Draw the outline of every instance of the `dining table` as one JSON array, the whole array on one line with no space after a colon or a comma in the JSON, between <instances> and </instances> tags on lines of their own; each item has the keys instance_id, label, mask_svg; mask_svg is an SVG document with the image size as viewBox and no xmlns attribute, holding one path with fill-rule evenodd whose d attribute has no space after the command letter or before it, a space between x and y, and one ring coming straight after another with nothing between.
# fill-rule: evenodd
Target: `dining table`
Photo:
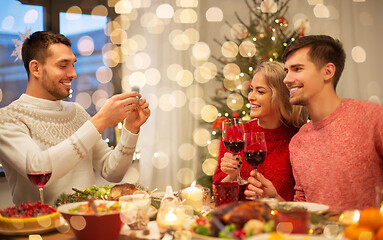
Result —
<instances>
[{"instance_id":1,"label":"dining table","mask_svg":"<svg viewBox=\"0 0 383 240\"><path fill-rule=\"evenodd\" d=\"M49 232L39 234L23 235L0 235L0 240L77 240L77 239L73 231L68 227L64 232L61 228L60 231L55 229ZM157 240L161 238L158 229L156 221L150 221L147 228L151 230L149 235L143 235L142 231L132 232L126 224L121 230L120 235L114 240Z\"/></svg>"}]
</instances>

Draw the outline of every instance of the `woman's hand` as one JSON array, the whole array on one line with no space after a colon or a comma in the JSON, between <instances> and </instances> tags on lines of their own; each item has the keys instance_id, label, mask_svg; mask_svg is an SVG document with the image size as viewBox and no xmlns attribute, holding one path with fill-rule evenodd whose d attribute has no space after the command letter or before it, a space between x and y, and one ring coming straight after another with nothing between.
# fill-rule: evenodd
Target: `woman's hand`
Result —
<instances>
[{"instance_id":1,"label":"woman's hand","mask_svg":"<svg viewBox=\"0 0 383 240\"><path fill-rule=\"evenodd\" d=\"M249 197L259 196L267 198L275 198L280 201L284 201L284 200L277 192L271 181L267 179L260 173L255 170L251 171L249 179L248 177L249 186L248 184L248 188L245 192L245 195Z\"/></svg>"},{"instance_id":2,"label":"woman's hand","mask_svg":"<svg viewBox=\"0 0 383 240\"><path fill-rule=\"evenodd\" d=\"M235 157L237 156L231 153L227 152L226 152L222 158L221 159L221 163L220 167L222 171L223 172L227 174L227 178L226 176L222 181L223 182L230 182L236 180L241 168L242 164L241 156L238 156L238 158Z\"/></svg>"}]
</instances>

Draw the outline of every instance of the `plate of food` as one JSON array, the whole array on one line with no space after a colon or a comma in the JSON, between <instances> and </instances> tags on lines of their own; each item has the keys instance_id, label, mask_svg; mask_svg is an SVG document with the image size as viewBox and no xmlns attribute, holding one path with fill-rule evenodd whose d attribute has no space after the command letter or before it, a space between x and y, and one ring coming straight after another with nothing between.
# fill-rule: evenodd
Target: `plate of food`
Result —
<instances>
[{"instance_id":1,"label":"plate of food","mask_svg":"<svg viewBox=\"0 0 383 240\"><path fill-rule=\"evenodd\" d=\"M329 206L327 205L309 202L294 202L291 201L287 202L279 202L278 205L279 208L289 209L290 208L303 208L307 210L307 211L311 213L315 213L320 214L325 212L329 210Z\"/></svg>"},{"instance_id":2,"label":"plate of food","mask_svg":"<svg viewBox=\"0 0 383 240\"><path fill-rule=\"evenodd\" d=\"M9 207L0 211L0 234L5 235L19 235L40 234L50 232L60 228L63 224L60 219L59 212L55 209L46 204L28 202L28 203L15 206Z\"/></svg>"}]
</instances>

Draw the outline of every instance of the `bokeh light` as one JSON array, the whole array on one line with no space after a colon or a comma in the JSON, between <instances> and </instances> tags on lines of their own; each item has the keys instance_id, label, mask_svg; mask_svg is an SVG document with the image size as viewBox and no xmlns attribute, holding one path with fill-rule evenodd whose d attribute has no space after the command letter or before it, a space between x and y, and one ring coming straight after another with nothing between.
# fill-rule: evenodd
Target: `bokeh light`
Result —
<instances>
[{"instance_id":1,"label":"bokeh light","mask_svg":"<svg viewBox=\"0 0 383 240\"><path fill-rule=\"evenodd\" d=\"M179 72L183 70L183 67L181 65L177 64L171 64L167 69L167 76L170 80L177 81L177 76Z\"/></svg>"},{"instance_id":2,"label":"bokeh light","mask_svg":"<svg viewBox=\"0 0 383 240\"><path fill-rule=\"evenodd\" d=\"M330 12L326 5L321 4L317 4L313 9L314 15L318 18L329 18L330 16Z\"/></svg>"},{"instance_id":3,"label":"bokeh light","mask_svg":"<svg viewBox=\"0 0 383 240\"><path fill-rule=\"evenodd\" d=\"M160 82L161 78L161 74L159 70L155 68L148 68L144 73L146 79L146 83L151 86L155 86Z\"/></svg>"},{"instance_id":4,"label":"bokeh light","mask_svg":"<svg viewBox=\"0 0 383 240\"><path fill-rule=\"evenodd\" d=\"M92 100L94 104L98 109L102 107L108 98L108 95L106 91L102 90L96 90L92 95Z\"/></svg>"},{"instance_id":5,"label":"bokeh light","mask_svg":"<svg viewBox=\"0 0 383 240\"><path fill-rule=\"evenodd\" d=\"M65 18L68 20L79 20L81 17L82 11L80 7L76 6L70 6L72 7L68 8L67 13L66 11Z\"/></svg>"},{"instance_id":6,"label":"bokeh light","mask_svg":"<svg viewBox=\"0 0 383 240\"><path fill-rule=\"evenodd\" d=\"M30 9L32 10L27 11L24 16L24 23L35 23L38 18L38 12L34 9Z\"/></svg>"},{"instance_id":7,"label":"bokeh light","mask_svg":"<svg viewBox=\"0 0 383 240\"><path fill-rule=\"evenodd\" d=\"M228 96L226 101L227 105L230 109L234 111L239 110L241 109L244 103L243 97L239 94L237 93L233 93Z\"/></svg>"},{"instance_id":8,"label":"bokeh light","mask_svg":"<svg viewBox=\"0 0 383 240\"><path fill-rule=\"evenodd\" d=\"M237 64L233 63L229 63L224 66L223 71L224 76L226 79L233 80L238 79L241 71L240 72L240 68Z\"/></svg>"},{"instance_id":9,"label":"bokeh light","mask_svg":"<svg viewBox=\"0 0 383 240\"><path fill-rule=\"evenodd\" d=\"M207 10L206 15L206 20L209 22L221 22L223 18L223 12L220 8L216 7L211 7Z\"/></svg>"},{"instance_id":10,"label":"bokeh light","mask_svg":"<svg viewBox=\"0 0 383 240\"><path fill-rule=\"evenodd\" d=\"M311 27L309 21L308 22L308 18L305 14L301 13L299 13L294 15L293 20L294 29L298 32L300 32L303 26L304 28L305 35L311 31Z\"/></svg>"},{"instance_id":11,"label":"bokeh light","mask_svg":"<svg viewBox=\"0 0 383 240\"><path fill-rule=\"evenodd\" d=\"M256 52L256 48L254 43L250 41L246 40L242 42L239 47L239 51L241 55L241 56L245 57L249 57L249 58L254 56Z\"/></svg>"},{"instance_id":12,"label":"bokeh light","mask_svg":"<svg viewBox=\"0 0 383 240\"><path fill-rule=\"evenodd\" d=\"M132 11L133 7L130 1L119 1L115 4L114 8L115 6L115 12L118 14L128 14Z\"/></svg>"},{"instance_id":13,"label":"bokeh light","mask_svg":"<svg viewBox=\"0 0 383 240\"><path fill-rule=\"evenodd\" d=\"M91 106L92 102L91 95L90 97L89 93L85 92L81 92L75 97L75 101L81 105L84 109L88 109Z\"/></svg>"},{"instance_id":14,"label":"bokeh light","mask_svg":"<svg viewBox=\"0 0 383 240\"><path fill-rule=\"evenodd\" d=\"M85 56L89 56L93 53L94 49L94 43L93 38L89 37L91 36L84 35L86 36L82 36L78 41L77 45L80 55Z\"/></svg>"},{"instance_id":15,"label":"bokeh light","mask_svg":"<svg viewBox=\"0 0 383 240\"><path fill-rule=\"evenodd\" d=\"M176 76L176 82L182 87L186 87L190 86L193 82L193 74L188 70L184 70L186 69L179 71Z\"/></svg>"},{"instance_id":16,"label":"bokeh light","mask_svg":"<svg viewBox=\"0 0 383 240\"><path fill-rule=\"evenodd\" d=\"M195 179L195 175L191 168L182 168L178 170L177 174L177 178L178 182L179 182L184 185L190 185Z\"/></svg>"},{"instance_id":17,"label":"bokeh light","mask_svg":"<svg viewBox=\"0 0 383 240\"><path fill-rule=\"evenodd\" d=\"M198 18L198 16L196 12L192 9L177 9L174 14L173 21L176 23L188 24L192 24L196 22Z\"/></svg>"},{"instance_id":18,"label":"bokeh light","mask_svg":"<svg viewBox=\"0 0 383 240\"><path fill-rule=\"evenodd\" d=\"M188 161L193 159L196 155L196 148L190 143L183 143L178 149L178 154L181 159L186 160Z\"/></svg>"},{"instance_id":19,"label":"bokeh light","mask_svg":"<svg viewBox=\"0 0 383 240\"><path fill-rule=\"evenodd\" d=\"M216 160L212 158L209 158L205 160L202 165L202 170L206 175L211 176L213 175L216 168L218 164L217 160Z\"/></svg>"},{"instance_id":20,"label":"bokeh light","mask_svg":"<svg viewBox=\"0 0 383 240\"><path fill-rule=\"evenodd\" d=\"M176 5L183 8L196 8L198 5L198 0L176 0Z\"/></svg>"},{"instance_id":21,"label":"bokeh light","mask_svg":"<svg viewBox=\"0 0 383 240\"><path fill-rule=\"evenodd\" d=\"M308 4L310 5L323 4L323 0L307 0Z\"/></svg>"},{"instance_id":22,"label":"bokeh light","mask_svg":"<svg viewBox=\"0 0 383 240\"><path fill-rule=\"evenodd\" d=\"M9 30L13 28L14 27L15 19L13 16L8 16L4 18L1 24L2 28L2 29L7 30Z\"/></svg>"},{"instance_id":23,"label":"bokeh light","mask_svg":"<svg viewBox=\"0 0 383 240\"><path fill-rule=\"evenodd\" d=\"M246 37L248 33L248 31L246 27L242 24L238 23L236 24L234 24L230 30L231 37L234 39L242 39Z\"/></svg>"},{"instance_id":24,"label":"bokeh light","mask_svg":"<svg viewBox=\"0 0 383 240\"><path fill-rule=\"evenodd\" d=\"M192 114L196 116L200 116L201 112L203 108L206 104L204 100L201 98L194 98L189 100L189 110Z\"/></svg>"},{"instance_id":25,"label":"bokeh light","mask_svg":"<svg viewBox=\"0 0 383 240\"><path fill-rule=\"evenodd\" d=\"M158 104L160 109L167 112L171 111L175 108L176 102L176 101L173 95L171 94L166 93L166 94L161 95L159 99Z\"/></svg>"},{"instance_id":26,"label":"bokeh light","mask_svg":"<svg viewBox=\"0 0 383 240\"><path fill-rule=\"evenodd\" d=\"M221 48L221 52L224 57L229 58L233 58L237 56L238 52L238 46L235 42L231 41L226 41L228 42L223 43Z\"/></svg>"},{"instance_id":27,"label":"bokeh light","mask_svg":"<svg viewBox=\"0 0 383 240\"><path fill-rule=\"evenodd\" d=\"M80 231L86 227L86 221L84 217L82 216L71 216L69 221L71 226L72 226L73 229Z\"/></svg>"},{"instance_id":28,"label":"bokeh light","mask_svg":"<svg viewBox=\"0 0 383 240\"><path fill-rule=\"evenodd\" d=\"M174 10L172 6L169 4L162 4L157 7L156 12L157 17L160 18L168 19L172 18L174 14Z\"/></svg>"},{"instance_id":29,"label":"bokeh light","mask_svg":"<svg viewBox=\"0 0 383 240\"><path fill-rule=\"evenodd\" d=\"M169 157L166 153L162 152L157 152L153 154L152 160L152 164L155 168L159 169L163 169L167 167L168 167L169 163Z\"/></svg>"},{"instance_id":30,"label":"bokeh light","mask_svg":"<svg viewBox=\"0 0 383 240\"><path fill-rule=\"evenodd\" d=\"M200 85L196 84L189 86L186 90L186 95L189 100L196 98L203 98L204 94L204 90L203 89Z\"/></svg>"},{"instance_id":31,"label":"bokeh light","mask_svg":"<svg viewBox=\"0 0 383 240\"><path fill-rule=\"evenodd\" d=\"M116 29L112 31L110 38L113 44L120 44L124 43L127 39L127 35L126 31L120 28L118 29Z\"/></svg>"},{"instance_id":32,"label":"bokeh light","mask_svg":"<svg viewBox=\"0 0 383 240\"><path fill-rule=\"evenodd\" d=\"M220 143L220 140L218 139L213 139L209 145L208 146L208 150L209 154L213 156L213 157L217 157L218 155Z\"/></svg>"},{"instance_id":33,"label":"bokeh light","mask_svg":"<svg viewBox=\"0 0 383 240\"><path fill-rule=\"evenodd\" d=\"M134 66L138 69L146 69L150 66L151 62L151 58L150 55L144 52L140 52L140 53L135 54L134 59Z\"/></svg>"},{"instance_id":34,"label":"bokeh light","mask_svg":"<svg viewBox=\"0 0 383 240\"><path fill-rule=\"evenodd\" d=\"M207 146L211 139L211 137L210 133L207 129L201 128L196 128L193 132L193 139L196 144L201 147L203 147Z\"/></svg>"},{"instance_id":35,"label":"bokeh light","mask_svg":"<svg viewBox=\"0 0 383 240\"><path fill-rule=\"evenodd\" d=\"M145 86L146 82L146 78L144 73L140 72L133 72L129 77L129 85L132 86L138 86L139 88L143 88Z\"/></svg>"},{"instance_id":36,"label":"bokeh light","mask_svg":"<svg viewBox=\"0 0 383 240\"><path fill-rule=\"evenodd\" d=\"M213 105L207 105L203 107L201 111L201 118L206 122L212 122L216 120L218 115L218 111L216 107Z\"/></svg>"},{"instance_id":37,"label":"bokeh light","mask_svg":"<svg viewBox=\"0 0 383 240\"><path fill-rule=\"evenodd\" d=\"M94 7L91 12L91 15L104 16L104 17L108 16L108 9L103 5L98 5Z\"/></svg>"},{"instance_id":38,"label":"bokeh light","mask_svg":"<svg viewBox=\"0 0 383 240\"><path fill-rule=\"evenodd\" d=\"M362 63L366 61L366 51L360 46L356 46L354 47L353 47L351 52L352 58L356 63Z\"/></svg>"},{"instance_id":39,"label":"bokeh light","mask_svg":"<svg viewBox=\"0 0 383 240\"><path fill-rule=\"evenodd\" d=\"M261 11L264 13L276 13L278 9L278 6L276 2L273 1L275 0L265 0L261 2L260 7Z\"/></svg>"},{"instance_id":40,"label":"bokeh light","mask_svg":"<svg viewBox=\"0 0 383 240\"><path fill-rule=\"evenodd\" d=\"M190 45L191 44L194 44L198 42L200 38L199 31L193 28L189 28L187 29L183 32L185 36L187 36L189 40Z\"/></svg>"},{"instance_id":41,"label":"bokeh light","mask_svg":"<svg viewBox=\"0 0 383 240\"><path fill-rule=\"evenodd\" d=\"M113 74L112 70L108 67L104 66L102 66L98 68L96 72L96 76L97 80L101 83L106 83L111 81Z\"/></svg>"},{"instance_id":42,"label":"bokeh light","mask_svg":"<svg viewBox=\"0 0 383 240\"><path fill-rule=\"evenodd\" d=\"M176 90L172 92L172 94L175 100L175 107L179 108L183 107L186 103L187 102L187 98L184 92L180 90Z\"/></svg>"},{"instance_id":43,"label":"bokeh light","mask_svg":"<svg viewBox=\"0 0 383 240\"><path fill-rule=\"evenodd\" d=\"M195 58L199 60L207 60L210 56L210 47L204 42L198 42L193 46L192 51L192 53Z\"/></svg>"}]
</instances>

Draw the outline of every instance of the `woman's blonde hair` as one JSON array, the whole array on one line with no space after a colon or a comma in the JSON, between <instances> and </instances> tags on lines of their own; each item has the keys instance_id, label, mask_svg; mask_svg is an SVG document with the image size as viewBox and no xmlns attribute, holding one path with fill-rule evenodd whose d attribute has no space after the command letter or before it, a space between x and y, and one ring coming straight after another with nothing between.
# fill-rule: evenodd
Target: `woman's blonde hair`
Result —
<instances>
[{"instance_id":1,"label":"woman's blonde hair","mask_svg":"<svg viewBox=\"0 0 383 240\"><path fill-rule=\"evenodd\" d=\"M282 124L292 127L298 128L307 122L308 118L308 114L307 110L303 106L291 105L289 101L289 91L283 82L286 74L284 70L283 64L279 62L274 61L272 62L263 62L259 65L257 67L254 73L261 72L265 80L267 85L271 88L272 92L272 98L271 103L273 111L280 111L281 115L281 120Z\"/></svg>"}]
</instances>

